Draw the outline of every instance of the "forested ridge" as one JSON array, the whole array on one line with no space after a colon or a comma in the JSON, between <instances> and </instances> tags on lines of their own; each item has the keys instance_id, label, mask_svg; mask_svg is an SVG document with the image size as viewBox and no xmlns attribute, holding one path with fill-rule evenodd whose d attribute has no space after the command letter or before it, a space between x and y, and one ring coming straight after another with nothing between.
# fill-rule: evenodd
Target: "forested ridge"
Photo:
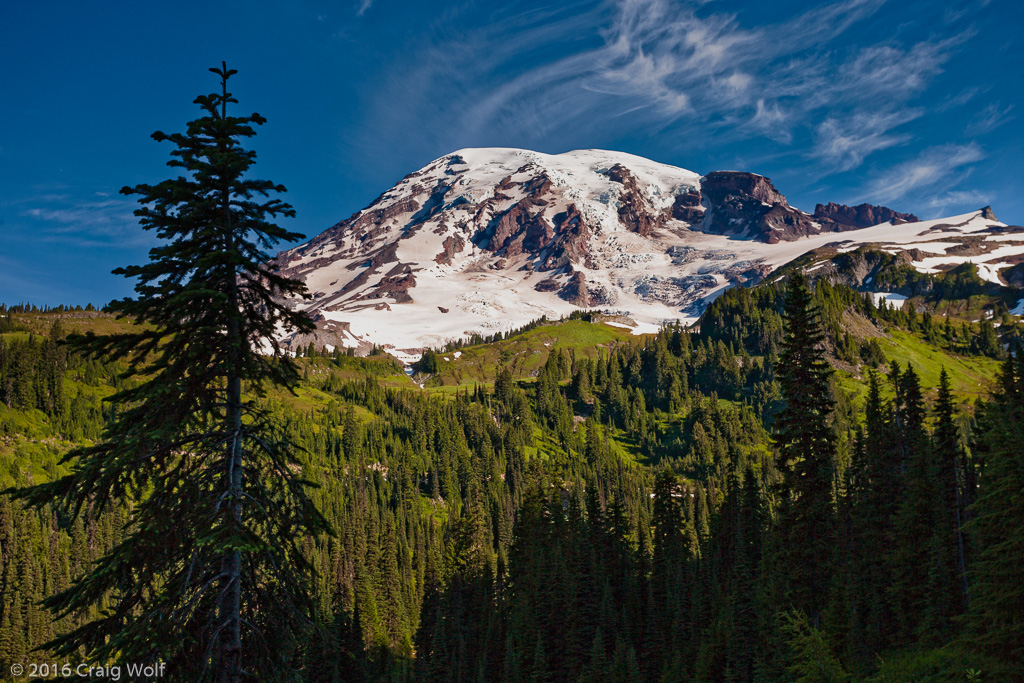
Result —
<instances>
[{"instance_id":1,"label":"forested ridge","mask_svg":"<svg viewBox=\"0 0 1024 683\"><path fill-rule=\"evenodd\" d=\"M821 279L800 301L795 284L730 290L712 304L694 331L677 327L587 350L552 345L534 377L515 372L509 358L493 367L493 382L418 388L386 357L356 358L309 349L298 362L304 377L296 395L271 391L262 402L301 451L302 474L319 485L312 495L336 534L308 541L303 549L317 570L315 620L291 647L297 681L667 681L1020 680L1024 638L1022 466L1024 367L1019 351L1020 327L1011 320L971 322L873 304L870 297ZM118 367L70 350L62 341L73 322L81 332L90 326L73 312L35 313L19 308L0 317L0 478L4 487L40 483L64 472L59 457L73 445L98 439L111 409L101 400L124 384ZM4 496L0 502L0 667L44 657L32 649L88 619L88 613L55 620L38 602L63 588L120 539L131 505L70 522L51 512L28 510Z\"/></svg>"}]
</instances>

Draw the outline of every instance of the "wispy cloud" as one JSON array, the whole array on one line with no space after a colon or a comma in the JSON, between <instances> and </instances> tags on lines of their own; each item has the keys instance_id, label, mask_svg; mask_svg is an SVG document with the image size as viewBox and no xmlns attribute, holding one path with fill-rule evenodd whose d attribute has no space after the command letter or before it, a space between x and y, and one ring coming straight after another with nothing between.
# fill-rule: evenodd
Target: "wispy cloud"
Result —
<instances>
[{"instance_id":1,"label":"wispy cloud","mask_svg":"<svg viewBox=\"0 0 1024 683\"><path fill-rule=\"evenodd\" d=\"M971 190L965 191L952 191L942 193L930 199L926 204L935 216L948 215L951 209L958 209L973 210L991 204L995 195L991 193Z\"/></svg>"},{"instance_id":2,"label":"wispy cloud","mask_svg":"<svg viewBox=\"0 0 1024 683\"><path fill-rule=\"evenodd\" d=\"M583 74L583 86L596 91L638 100L669 116L690 112L698 116L707 112L708 98L713 98L727 108L748 101L754 79L750 73L748 56L760 49L764 42L763 32L743 30L732 15L713 15L700 19L691 8L680 10L664 0L627 0L620 4L620 12L607 32L605 46L594 53L593 67Z\"/></svg>"},{"instance_id":3,"label":"wispy cloud","mask_svg":"<svg viewBox=\"0 0 1024 683\"><path fill-rule=\"evenodd\" d=\"M59 241L70 246L85 247L105 246L130 247L146 246L155 243L155 238L141 229L134 214L135 203L127 198L109 198L109 194L102 191L91 193L102 198L98 200L77 200L70 194L55 194L39 195L17 202L21 207L18 215L35 223L34 234L42 241Z\"/></svg>"},{"instance_id":4,"label":"wispy cloud","mask_svg":"<svg viewBox=\"0 0 1024 683\"><path fill-rule=\"evenodd\" d=\"M944 111L965 105L977 96L981 92L981 88L977 86L971 86L948 98L934 108L938 111Z\"/></svg>"},{"instance_id":5,"label":"wispy cloud","mask_svg":"<svg viewBox=\"0 0 1024 683\"><path fill-rule=\"evenodd\" d=\"M789 117L778 102L767 103L764 98L759 98L756 103L755 111L749 122L750 127L770 139L787 144L792 141L792 132L784 125Z\"/></svg>"},{"instance_id":6,"label":"wispy cloud","mask_svg":"<svg viewBox=\"0 0 1024 683\"><path fill-rule=\"evenodd\" d=\"M373 0L361 0L356 12L356 15L361 17L370 9L373 3Z\"/></svg>"},{"instance_id":7,"label":"wispy cloud","mask_svg":"<svg viewBox=\"0 0 1024 683\"><path fill-rule=\"evenodd\" d=\"M943 145L925 149L916 158L898 165L876 177L869 187L867 198L872 201L891 202L913 195L927 203L945 195L951 196L949 188L965 175L967 167L985 158L985 153L979 145L973 143L965 145Z\"/></svg>"},{"instance_id":8,"label":"wispy cloud","mask_svg":"<svg viewBox=\"0 0 1024 683\"><path fill-rule=\"evenodd\" d=\"M853 95L891 95L904 99L909 95L915 94L924 88L929 78L940 72L943 63L950 58L949 48L963 40L967 36L959 35L943 41L933 42L922 42L905 49L891 45L877 45L862 49L855 59L841 65L837 71L838 78L834 90Z\"/></svg>"},{"instance_id":9,"label":"wispy cloud","mask_svg":"<svg viewBox=\"0 0 1024 683\"><path fill-rule=\"evenodd\" d=\"M738 15L713 11L716 5L672 0L619 0L596 8L568 5L511 16L482 28L454 35L442 31L427 55L419 55L417 65L380 90L377 126L406 120L396 102L415 112L419 129L440 148L490 143L496 138L526 145L555 147L573 144L581 129L596 135L613 131L627 113L632 128L675 132L680 144L697 144L714 132L716 144L763 137L787 146L799 136L812 144L797 154L819 162L823 173L850 171L875 152L910 142L910 132L898 128L923 114L912 101L928 87L970 32L912 43L897 42L891 35L838 50L834 41L877 12L885 0L842 0L806 11L780 23L745 27ZM566 36L599 35L601 44L567 41ZM560 55L537 60L537 53Z\"/></svg>"},{"instance_id":10,"label":"wispy cloud","mask_svg":"<svg viewBox=\"0 0 1024 683\"><path fill-rule=\"evenodd\" d=\"M1012 104L1003 107L1000 103L996 102L990 104L972 118L967 127L966 132L973 136L985 134L1012 120L1015 116L1011 113L1014 108Z\"/></svg>"},{"instance_id":11,"label":"wispy cloud","mask_svg":"<svg viewBox=\"0 0 1024 683\"><path fill-rule=\"evenodd\" d=\"M920 116L921 112L917 110L906 109L901 111L892 111L883 113L869 112L860 112L841 118L828 117L816 127L815 134L816 144L810 155L824 161L836 171L845 171L858 167L868 155L877 151L908 142L911 135L904 133L898 135L889 131Z\"/></svg>"}]
</instances>

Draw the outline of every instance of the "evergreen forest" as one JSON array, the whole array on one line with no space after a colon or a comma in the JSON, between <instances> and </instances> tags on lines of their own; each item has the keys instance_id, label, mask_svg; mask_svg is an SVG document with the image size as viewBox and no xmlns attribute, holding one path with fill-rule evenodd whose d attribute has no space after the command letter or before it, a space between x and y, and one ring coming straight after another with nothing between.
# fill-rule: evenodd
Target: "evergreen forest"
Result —
<instances>
[{"instance_id":1,"label":"evergreen forest","mask_svg":"<svg viewBox=\"0 0 1024 683\"><path fill-rule=\"evenodd\" d=\"M295 464L326 524L324 533L302 535L298 550L311 567L313 603L299 633L278 644L286 680L432 682L1014 681L1024 679L1024 371L1019 321L939 315L935 306L876 307L868 294L795 273L757 288L727 290L691 329L671 324L656 334L632 336L590 313L428 352L412 377L386 353L357 358L341 350L306 348L293 360L299 379L294 392L272 387L258 395L259 410L297 450ZM97 442L124 406L106 399L143 382L130 362L93 354L67 337L137 329L133 322L92 308L40 310L21 305L0 308L0 487L16 489L56 480L73 466L63 455ZM42 601L65 590L124 538L148 495L140 490L132 498L70 515L61 509L0 496L0 678L16 663L48 659L47 644L118 607L115 591L84 608L54 612Z\"/></svg>"}]
</instances>

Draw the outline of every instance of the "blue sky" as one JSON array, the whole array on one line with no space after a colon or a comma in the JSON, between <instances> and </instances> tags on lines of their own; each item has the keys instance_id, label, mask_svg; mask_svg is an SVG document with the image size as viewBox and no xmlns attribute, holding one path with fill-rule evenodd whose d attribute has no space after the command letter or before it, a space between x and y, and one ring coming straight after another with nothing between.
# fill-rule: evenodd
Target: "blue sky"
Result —
<instances>
[{"instance_id":1,"label":"blue sky","mask_svg":"<svg viewBox=\"0 0 1024 683\"><path fill-rule=\"evenodd\" d=\"M1024 223L1024 55L1022 3L1007 0L955 3L906 0L848 0L831 3L641 0L598 2L403 2L392 0L261 2L75 2L10 2L0 9L0 302L99 304L131 293L131 282L109 274L114 267L144 261L153 241L134 223L132 200L118 195L121 186L162 180L170 146L150 140L153 130L178 131L198 112L191 99L216 87L208 68L224 60L240 72L232 81L241 113L258 111L269 119L255 140L258 175L285 184L298 216L284 225L310 237L358 210L407 173L461 146L515 146L553 153L584 147L622 150L703 173L723 169L749 170L769 176L794 205L811 211L816 202L880 203L929 218L991 206L1003 222Z\"/></svg>"}]
</instances>

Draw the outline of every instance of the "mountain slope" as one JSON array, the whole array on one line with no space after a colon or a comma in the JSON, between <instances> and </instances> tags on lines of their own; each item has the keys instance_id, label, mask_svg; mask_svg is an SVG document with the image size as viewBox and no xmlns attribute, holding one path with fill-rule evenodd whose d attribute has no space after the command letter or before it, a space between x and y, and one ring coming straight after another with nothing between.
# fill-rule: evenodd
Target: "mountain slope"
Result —
<instances>
[{"instance_id":1,"label":"mountain slope","mask_svg":"<svg viewBox=\"0 0 1024 683\"><path fill-rule=\"evenodd\" d=\"M603 308L635 320L634 331L654 331L664 320L694 321L710 301L727 287L753 284L809 250L832 246L840 253L870 243L892 252L909 253L914 267L930 273L969 259L980 260L983 277L1000 283L1000 270L1018 262L1024 254L1024 234L999 222L987 210L929 222L879 206L817 205L814 215L792 208L767 177L725 170L704 175L619 152L583 150L551 155L515 149L465 149L440 158L409 175L367 207L299 247L277 255L285 274L304 280L315 298L298 304L314 314L319 330L288 344L368 349L376 344L401 357L417 357L421 349L474 333L491 334L520 326L541 316L560 317L579 308Z\"/></svg>"}]
</instances>

